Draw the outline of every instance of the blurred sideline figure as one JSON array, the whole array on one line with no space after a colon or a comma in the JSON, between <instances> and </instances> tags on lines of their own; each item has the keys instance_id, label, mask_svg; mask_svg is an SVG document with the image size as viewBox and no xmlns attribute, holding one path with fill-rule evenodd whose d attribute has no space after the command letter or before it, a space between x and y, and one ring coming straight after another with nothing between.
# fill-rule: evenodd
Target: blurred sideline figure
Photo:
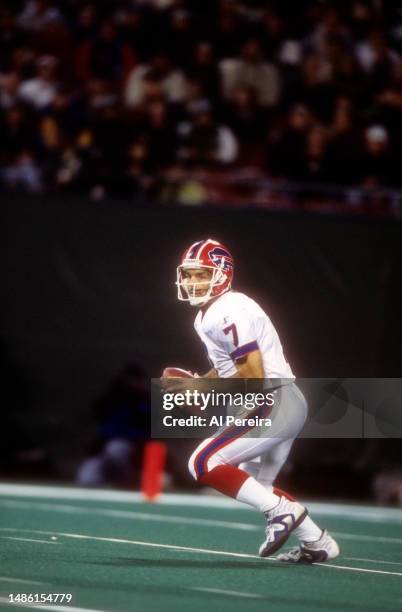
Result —
<instances>
[{"instance_id":1,"label":"blurred sideline figure","mask_svg":"<svg viewBox=\"0 0 402 612\"><path fill-rule=\"evenodd\" d=\"M131 489L138 483L142 452L145 442L149 437L149 419L150 402L147 377L143 369L136 364L128 364L96 402L93 407L93 414L98 423L97 430L97 436L90 448L89 456L80 465L76 475L76 480L80 485L89 486L113 485Z\"/></svg>"}]
</instances>

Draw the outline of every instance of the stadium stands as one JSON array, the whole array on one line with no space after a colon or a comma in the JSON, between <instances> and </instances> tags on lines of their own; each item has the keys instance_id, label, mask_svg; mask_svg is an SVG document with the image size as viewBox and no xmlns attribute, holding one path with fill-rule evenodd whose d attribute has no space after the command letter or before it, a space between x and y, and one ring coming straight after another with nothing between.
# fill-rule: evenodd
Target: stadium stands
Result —
<instances>
[{"instance_id":1,"label":"stadium stands","mask_svg":"<svg viewBox=\"0 0 402 612\"><path fill-rule=\"evenodd\" d=\"M346 209L363 204L374 210L383 207L400 211L402 174L397 170L402 151L402 17L394 2L362 0L332 2L303 0L295 4L289 0L273 1L209 0L207 5L199 0L124 0L111 3L79 2L75 0L5 0L0 11L0 187L3 192L76 194L98 198L144 194L164 200L173 198L186 202L223 201L292 207L306 195L319 206L334 200ZM242 190L235 183L242 178Z\"/></svg>"}]
</instances>

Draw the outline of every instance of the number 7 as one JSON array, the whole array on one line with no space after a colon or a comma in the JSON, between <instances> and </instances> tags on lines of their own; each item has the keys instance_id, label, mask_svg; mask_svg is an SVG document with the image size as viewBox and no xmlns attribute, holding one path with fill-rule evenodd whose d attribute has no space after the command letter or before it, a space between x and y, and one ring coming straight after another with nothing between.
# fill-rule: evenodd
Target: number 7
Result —
<instances>
[{"instance_id":1,"label":"number 7","mask_svg":"<svg viewBox=\"0 0 402 612\"><path fill-rule=\"evenodd\" d=\"M238 346L239 342L237 329L235 324L234 323L223 329L224 334L227 335L231 332L232 332L233 336L233 344L236 346Z\"/></svg>"}]
</instances>

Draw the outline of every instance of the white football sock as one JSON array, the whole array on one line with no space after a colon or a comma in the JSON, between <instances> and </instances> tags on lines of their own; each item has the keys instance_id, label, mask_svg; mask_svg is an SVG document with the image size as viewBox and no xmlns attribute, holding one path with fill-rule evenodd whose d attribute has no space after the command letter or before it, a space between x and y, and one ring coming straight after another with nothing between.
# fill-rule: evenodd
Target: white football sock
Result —
<instances>
[{"instance_id":1,"label":"white football sock","mask_svg":"<svg viewBox=\"0 0 402 612\"><path fill-rule=\"evenodd\" d=\"M292 532L300 541L308 542L317 541L321 536L323 530L315 524L313 520L307 515L300 525ZM265 490L272 493L273 489L273 485L265 485Z\"/></svg>"},{"instance_id":2,"label":"white football sock","mask_svg":"<svg viewBox=\"0 0 402 612\"><path fill-rule=\"evenodd\" d=\"M313 520L307 515L300 525L293 531L294 535L302 542L310 542L317 541L321 537L323 530L315 524Z\"/></svg>"},{"instance_id":3,"label":"white football sock","mask_svg":"<svg viewBox=\"0 0 402 612\"><path fill-rule=\"evenodd\" d=\"M253 477L250 477L244 481L236 496L236 499L252 506L262 512L266 512L274 507L278 504L280 499L272 490L268 490L254 479Z\"/></svg>"}]
</instances>

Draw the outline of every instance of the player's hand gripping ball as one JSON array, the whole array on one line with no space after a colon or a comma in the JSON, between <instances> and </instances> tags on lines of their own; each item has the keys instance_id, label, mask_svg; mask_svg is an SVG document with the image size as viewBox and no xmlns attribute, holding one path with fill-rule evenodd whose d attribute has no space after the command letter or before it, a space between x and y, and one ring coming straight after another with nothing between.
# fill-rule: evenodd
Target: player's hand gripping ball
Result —
<instances>
[{"instance_id":1,"label":"player's hand gripping ball","mask_svg":"<svg viewBox=\"0 0 402 612\"><path fill-rule=\"evenodd\" d=\"M181 381L177 379L184 379L195 378L199 375L194 374L190 371L180 368L174 367L166 367L163 371L161 379L162 386L163 392L172 391L178 391L186 386L184 380Z\"/></svg>"}]
</instances>

